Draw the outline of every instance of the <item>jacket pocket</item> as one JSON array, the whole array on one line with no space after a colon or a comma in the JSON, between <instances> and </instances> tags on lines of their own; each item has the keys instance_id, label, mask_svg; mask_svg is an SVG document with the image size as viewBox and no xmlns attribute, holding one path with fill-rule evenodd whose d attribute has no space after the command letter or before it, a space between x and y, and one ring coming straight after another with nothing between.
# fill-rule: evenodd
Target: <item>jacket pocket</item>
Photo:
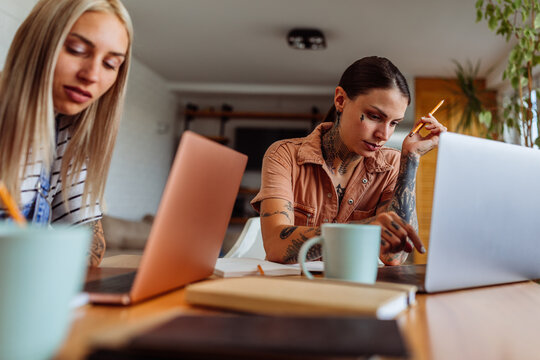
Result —
<instances>
[{"instance_id":1,"label":"jacket pocket","mask_svg":"<svg viewBox=\"0 0 540 360\"><path fill-rule=\"evenodd\" d=\"M294 215L295 219L294 224L297 226L313 226L315 219L315 209L311 207L301 204L295 202L294 209Z\"/></svg>"},{"instance_id":2,"label":"jacket pocket","mask_svg":"<svg viewBox=\"0 0 540 360\"><path fill-rule=\"evenodd\" d=\"M353 212L351 218L352 221L357 221L366 219L375 215L376 213L377 208L376 207L372 209L367 211L355 210Z\"/></svg>"}]
</instances>

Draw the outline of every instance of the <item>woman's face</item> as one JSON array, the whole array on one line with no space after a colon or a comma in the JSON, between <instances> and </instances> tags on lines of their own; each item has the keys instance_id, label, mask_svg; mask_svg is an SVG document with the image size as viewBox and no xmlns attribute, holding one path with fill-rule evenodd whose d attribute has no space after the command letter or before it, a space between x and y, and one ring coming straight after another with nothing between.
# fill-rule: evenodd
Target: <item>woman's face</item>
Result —
<instances>
[{"instance_id":1,"label":"woman's face","mask_svg":"<svg viewBox=\"0 0 540 360\"><path fill-rule=\"evenodd\" d=\"M375 89L364 95L359 95L352 101L341 87L336 88L335 101L336 109L342 112L340 123L340 134L343 141L350 151L366 157L372 157L389 139L394 132L395 128L403 119L408 104L408 100L397 88L385 89Z\"/></svg>"},{"instance_id":2,"label":"woman's face","mask_svg":"<svg viewBox=\"0 0 540 360\"><path fill-rule=\"evenodd\" d=\"M53 100L55 112L60 114L71 115L79 113L101 97L116 81L120 67L125 59L129 44L129 38L126 28L116 15L104 12L85 12L77 21L69 33L59 55L54 73L53 88Z\"/></svg>"}]
</instances>

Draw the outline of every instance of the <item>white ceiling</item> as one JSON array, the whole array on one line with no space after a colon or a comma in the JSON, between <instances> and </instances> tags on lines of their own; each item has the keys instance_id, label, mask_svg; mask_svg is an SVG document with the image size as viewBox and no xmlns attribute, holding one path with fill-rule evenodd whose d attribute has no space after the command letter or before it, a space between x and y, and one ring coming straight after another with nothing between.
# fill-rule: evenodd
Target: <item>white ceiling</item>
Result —
<instances>
[{"instance_id":1,"label":"white ceiling","mask_svg":"<svg viewBox=\"0 0 540 360\"><path fill-rule=\"evenodd\" d=\"M453 72L452 58L461 62L482 60L481 75L485 76L488 68L503 62L510 48L503 38L490 31L486 22L476 23L475 0L151 0L123 0L133 19L135 30L134 55L143 63L151 68L169 82L172 89L187 91L222 88L223 92L246 89L258 89L263 93L275 88L282 92L322 92L336 85L343 70L356 59L371 55L385 56L394 62L408 78L421 77L451 77ZM288 47L285 36L293 27L316 27L325 32L328 48L321 51L296 50Z\"/></svg>"}]
</instances>

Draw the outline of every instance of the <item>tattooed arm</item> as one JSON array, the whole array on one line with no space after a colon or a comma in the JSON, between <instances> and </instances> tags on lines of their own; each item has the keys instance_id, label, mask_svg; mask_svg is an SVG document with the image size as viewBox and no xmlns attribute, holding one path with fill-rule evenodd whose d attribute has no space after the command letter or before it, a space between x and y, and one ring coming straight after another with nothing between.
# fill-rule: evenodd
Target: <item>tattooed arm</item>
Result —
<instances>
[{"instance_id":1,"label":"tattooed arm","mask_svg":"<svg viewBox=\"0 0 540 360\"><path fill-rule=\"evenodd\" d=\"M394 198L389 202L379 204L376 216L362 221L366 223L380 225L382 230L381 253L381 260L390 265L398 265L406 259L407 253L412 251L414 245L422 253L423 246L416 232L417 228L410 225L408 219L413 219L416 225L414 188L416 169L418 165L417 157L411 155L411 159L417 159L411 163L403 162L409 166L402 165L399 176ZM309 239L320 234L320 227L294 226L294 210L290 202L282 199L268 199L262 201L260 214L263 240L268 260L283 263L298 263L298 252L303 243ZM319 244L310 249L307 260L314 260L321 257L321 249ZM407 216L402 215L407 212Z\"/></svg>"},{"instance_id":2,"label":"tattooed arm","mask_svg":"<svg viewBox=\"0 0 540 360\"><path fill-rule=\"evenodd\" d=\"M390 200L379 203L377 209L377 216L362 220L360 223L372 224L381 226L381 243L380 258L386 265L400 265L407 259L408 253L412 251L414 247L422 253L425 252L423 245L417 234L418 230L418 225L416 213L416 195L415 191L416 177L416 172L418 167L420 155L410 153L402 155L400 165L393 196Z\"/></svg>"},{"instance_id":3,"label":"tattooed arm","mask_svg":"<svg viewBox=\"0 0 540 360\"><path fill-rule=\"evenodd\" d=\"M304 242L311 238L320 234L320 227L294 226L294 210L292 204L288 201L280 199L268 199L262 201L260 209L261 228L264 246L266 251L267 259L271 261L283 263L294 263L298 262L298 253ZM307 256L308 260L315 260L321 257L321 249L319 244L310 249Z\"/></svg>"},{"instance_id":4,"label":"tattooed arm","mask_svg":"<svg viewBox=\"0 0 540 360\"><path fill-rule=\"evenodd\" d=\"M412 136L407 136L404 141L402 147L402 154L400 164L400 168L393 197L388 208L389 213L394 213L407 225L411 226L414 230L414 234L417 238L418 224L416 210L416 174L421 156L427 153L437 146L439 139L439 135L448 129L441 124L431 115L427 117L423 117L421 121L425 123L425 127L430 133L424 137L417 133ZM397 248L394 246L384 246L384 241L395 240L395 235L383 229L382 236L381 260L386 264L391 265L398 265L404 262L412 248L411 240L416 243L412 237L401 238L402 246ZM426 252L422 244L421 248L416 248L422 253ZM397 226L400 226L399 222L395 222Z\"/></svg>"},{"instance_id":5,"label":"tattooed arm","mask_svg":"<svg viewBox=\"0 0 540 360\"><path fill-rule=\"evenodd\" d=\"M88 265L92 267L97 267L101 262L105 253L106 245L102 227L101 220L97 220L88 224L92 228L93 237L90 249L88 254L87 261Z\"/></svg>"},{"instance_id":6,"label":"tattooed arm","mask_svg":"<svg viewBox=\"0 0 540 360\"><path fill-rule=\"evenodd\" d=\"M387 211L394 211L402 220L411 225L416 233L418 232L418 225L416 209L416 173L419 165L420 155L410 153L401 155L400 168L393 197ZM407 258L409 253L403 250L394 252L389 248L388 251L382 252L380 257L383 262L388 265L398 265L403 263ZM393 235L383 231L382 238L385 240ZM407 238L405 241L410 242Z\"/></svg>"}]
</instances>

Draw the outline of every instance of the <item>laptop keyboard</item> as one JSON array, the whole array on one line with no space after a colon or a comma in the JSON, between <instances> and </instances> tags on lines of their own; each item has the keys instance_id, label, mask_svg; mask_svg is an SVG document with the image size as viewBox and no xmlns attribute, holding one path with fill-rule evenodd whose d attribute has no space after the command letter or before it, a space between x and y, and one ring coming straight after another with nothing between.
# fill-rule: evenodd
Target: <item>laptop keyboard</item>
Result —
<instances>
[{"instance_id":1,"label":"laptop keyboard","mask_svg":"<svg viewBox=\"0 0 540 360\"><path fill-rule=\"evenodd\" d=\"M425 292L424 284L426 271L426 267L425 263L420 265L412 265L390 266L385 266L378 269L377 281L382 281L399 283L410 284L417 286L419 292Z\"/></svg>"},{"instance_id":2,"label":"laptop keyboard","mask_svg":"<svg viewBox=\"0 0 540 360\"><path fill-rule=\"evenodd\" d=\"M86 283L84 287L84 292L95 293L106 293L117 294L128 293L131 288L135 278L136 272L132 272L123 274L92 281Z\"/></svg>"}]
</instances>

